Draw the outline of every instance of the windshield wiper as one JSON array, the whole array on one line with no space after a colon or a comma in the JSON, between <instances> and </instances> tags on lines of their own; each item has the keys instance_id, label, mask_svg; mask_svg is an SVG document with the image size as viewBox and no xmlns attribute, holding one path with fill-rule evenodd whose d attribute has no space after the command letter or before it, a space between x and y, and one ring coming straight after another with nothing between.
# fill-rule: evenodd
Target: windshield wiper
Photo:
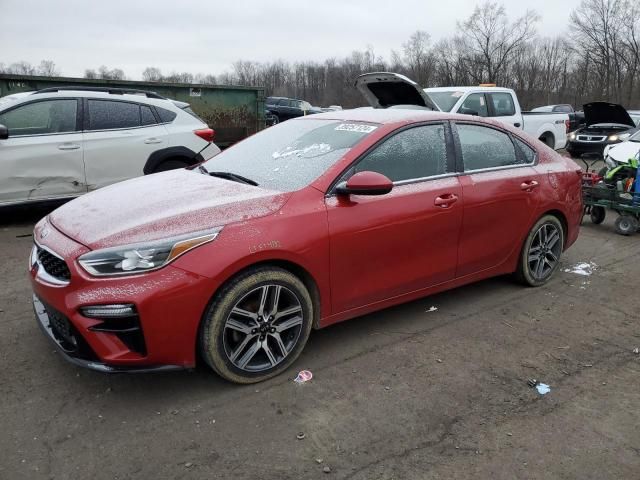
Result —
<instances>
[{"instance_id":1,"label":"windshield wiper","mask_svg":"<svg viewBox=\"0 0 640 480\"><path fill-rule=\"evenodd\" d=\"M254 186L258 186L259 184L253 180L248 178L241 175L230 172L222 172L220 171L208 172L206 170L202 165L200 168L203 173L207 172L209 174L208 175L229 180Z\"/></svg>"}]
</instances>

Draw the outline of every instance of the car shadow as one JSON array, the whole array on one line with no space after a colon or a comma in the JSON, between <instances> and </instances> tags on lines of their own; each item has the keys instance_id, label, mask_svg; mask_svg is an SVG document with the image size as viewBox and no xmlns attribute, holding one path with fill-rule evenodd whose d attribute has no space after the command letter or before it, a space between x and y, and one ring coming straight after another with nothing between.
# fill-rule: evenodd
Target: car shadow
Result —
<instances>
[{"instance_id":1,"label":"car shadow","mask_svg":"<svg viewBox=\"0 0 640 480\"><path fill-rule=\"evenodd\" d=\"M156 409L161 410L187 398L194 404L205 400L219 406L232 403L249 393L253 394L271 390L293 381L298 371L304 369L311 370L317 378L321 378L321 372L391 344L406 341L414 335L423 336L436 329L466 318L466 315L456 315L456 305L476 302L490 295L504 293L505 301L516 291L525 291L508 277L497 277L468 286L462 287L342 322L313 332L300 358L283 374L262 383L245 386L228 383L213 372L201 361L193 370L159 373L137 374L106 374L65 366L69 368L69 376L79 376L73 379L75 389L88 395L108 390L113 397L119 397L131 406L153 400ZM430 311L432 306L437 306L437 310Z\"/></svg>"},{"instance_id":2,"label":"car shadow","mask_svg":"<svg viewBox=\"0 0 640 480\"><path fill-rule=\"evenodd\" d=\"M19 227L24 226L31 226L35 224L41 219L66 202L59 201L32 205L10 206L0 207L0 228L4 227L15 226Z\"/></svg>"}]
</instances>

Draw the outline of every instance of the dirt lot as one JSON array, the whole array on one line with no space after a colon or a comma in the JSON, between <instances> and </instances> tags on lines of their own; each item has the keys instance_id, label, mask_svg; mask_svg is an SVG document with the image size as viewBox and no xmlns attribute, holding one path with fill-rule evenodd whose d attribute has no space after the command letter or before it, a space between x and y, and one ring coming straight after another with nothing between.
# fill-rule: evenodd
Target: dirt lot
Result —
<instances>
[{"instance_id":1,"label":"dirt lot","mask_svg":"<svg viewBox=\"0 0 640 480\"><path fill-rule=\"evenodd\" d=\"M635 293L640 276L640 236L628 238L614 234L610 219L602 226L585 225L578 243L565 254L564 266L593 260L599 267L589 278L561 271L546 288L524 289L505 278L494 279L374 314L313 333L305 353L287 374L257 386L241 387L225 383L207 370L166 374L108 376L73 367L56 354L35 323L26 271L33 222L47 211L23 212L3 216L0 233L4 261L0 265L0 432L0 478L5 479L213 479L287 479L312 478L375 479L529 478L640 479L640 356L632 353L640 344L640 297ZM537 378L551 386L551 392L543 397L526 385L527 378ZM311 369L315 376L310 384L297 385L291 380L301 368Z\"/></svg>"}]
</instances>

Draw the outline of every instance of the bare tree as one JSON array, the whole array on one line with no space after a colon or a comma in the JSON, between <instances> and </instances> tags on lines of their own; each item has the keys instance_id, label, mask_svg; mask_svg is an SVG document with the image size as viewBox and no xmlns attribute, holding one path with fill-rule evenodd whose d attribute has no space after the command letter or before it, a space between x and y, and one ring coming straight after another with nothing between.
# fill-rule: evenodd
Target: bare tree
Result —
<instances>
[{"instance_id":1,"label":"bare tree","mask_svg":"<svg viewBox=\"0 0 640 480\"><path fill-rule=\"evenodd\" d=\"M506 14L504 6L492 1L488 1L476 7L471 15L467 20L458 23L458 27L461 32L460 37L460 44L463 48L460 52L467 61L475 67L468 72L476 82L503 82L505 78L506 67L519 48L534 38L536 34L536 24L541 18L535 11L529 10L522 17L510 22Z\"/></svg>"},{"instance_id":2,"label":"bare tree","mask_svg":"<svg viewBox=\"0 0 640 480\"><path fill-rule=\"evenodd\" d=\"M163 80L163 76L161 70L156 67L146 67L142 74L143 81L152 82L159 82Z\"/></svg>"},{"instance_id":3,"label":"bare tree","mask_svg":"<svg viewBox=\"0 0 640 480\"><path fill-rule=\"evenodd\" d=\"M37 68L37 74L43 76L53 77L61 75L56 66L54 62L50 60L42 60Z\"/></svg>"}]
</instances>

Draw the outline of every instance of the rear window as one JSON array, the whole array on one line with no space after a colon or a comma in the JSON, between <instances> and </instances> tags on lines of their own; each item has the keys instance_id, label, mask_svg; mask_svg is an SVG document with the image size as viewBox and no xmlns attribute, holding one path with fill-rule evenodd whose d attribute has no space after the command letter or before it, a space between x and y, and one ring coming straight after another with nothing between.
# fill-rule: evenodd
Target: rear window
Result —
<instances>
[{"instance_id":1,"label":"rear window","mask_svg":"<svg viewBox=\"0 0 640 480\"><path fill-rule=\"evenodd\" d=\"M163 108L157 107L156 106L156 110L159 116L162 123L168 123L172 122L176 117L178 115L174 112Z\"/></svg>"},{"instance_id":2,"label":"rear window","mask_svg":"<svg viewBox=\"0 0 640 480\"><path fill-rule=\"evenodd\" d=\"M223 151L204 164L207 170L229 172L241 175L255 181L263 188L281 191L294 191L306 186L322 174L358 143L377 129L377 125L367 123L343 122L332 120L315 120L306 119L287 121L262 131Z\"/></svg>"}]
</instances>

